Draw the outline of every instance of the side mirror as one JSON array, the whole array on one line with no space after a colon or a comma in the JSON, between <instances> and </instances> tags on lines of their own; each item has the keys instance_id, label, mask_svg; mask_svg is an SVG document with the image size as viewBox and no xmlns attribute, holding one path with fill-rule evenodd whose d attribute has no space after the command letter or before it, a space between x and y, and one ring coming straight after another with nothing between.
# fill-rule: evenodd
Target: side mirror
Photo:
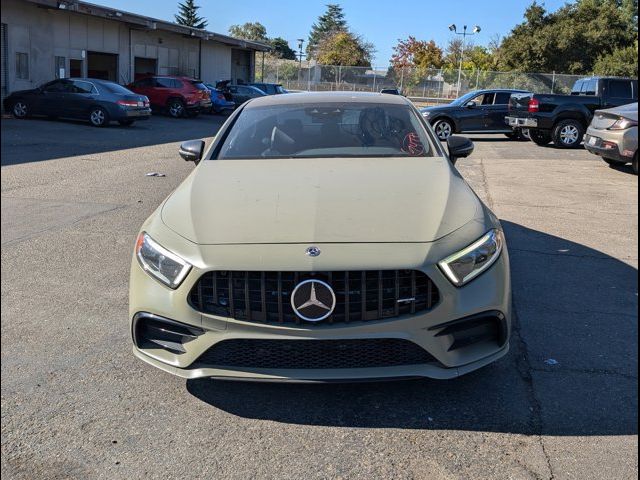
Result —
<instances>
[{"instance_id":1,"label":"side mirror","mask_svg":"<svg viewBox=\"0 0 640 480\"><path fill-rule=\"evenodd\" d=\"M471 109L476 107L477 105L478 104L474 101L470 101L465 105L466 107Z\"/></svg>"},{"instance_id":2,"label":"side mirror","mask_svg":"<svg viewBox=\"0 0 640 480\"><path fill-rule=\"evenodd\" d=\"M464 158L468 157L472 153L474 149L474 145L472 141L466 137L453 135L448 137L447 142L450 160L454 165L459 158Z\"/></svg>"},{"instance_id":3,"label":"side mirror","mask_svg":"<svg viewBox=\"0 0 640 480\"><path fill-rule=\"evenodd\" d=\"M184 142L180 145L179 152L180 156L186 161L192 161L197 163L201 160L203 153L205 142L202 140L190 140Z\"/></svg>"}]
</instances>

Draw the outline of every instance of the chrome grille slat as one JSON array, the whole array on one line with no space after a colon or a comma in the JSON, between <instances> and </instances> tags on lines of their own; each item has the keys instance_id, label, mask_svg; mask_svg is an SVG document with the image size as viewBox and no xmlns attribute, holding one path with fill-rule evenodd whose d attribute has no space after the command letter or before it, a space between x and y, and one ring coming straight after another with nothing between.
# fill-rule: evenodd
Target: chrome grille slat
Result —
<instances>
[{"instance_id":1,"label":"chrome grille slat","mask_svg":"<svg viewBox=\"0 0 640 480\"><path fill-rule=\"evenodd\" d=\"M331 325L384 320L431 310L439 302L439 291L430 278L420 271L398 270L377 270L371 271L292 272L246 271L213 271L205 273L195 284L189 295L189 304L200 312L253 323L280 324L301 324L302 320L293 312L290 303L290 294L299 282L312 278L323 280L331 285L336 295L336 304L333 314L325 320L314 325Z\"/></svg>"}]
</instances>

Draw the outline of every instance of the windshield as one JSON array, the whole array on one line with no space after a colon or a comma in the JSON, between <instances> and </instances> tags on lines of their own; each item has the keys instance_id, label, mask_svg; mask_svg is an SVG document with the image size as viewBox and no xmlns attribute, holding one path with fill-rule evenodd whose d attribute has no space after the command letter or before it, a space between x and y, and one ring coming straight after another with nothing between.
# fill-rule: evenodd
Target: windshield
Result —
<instances>
[{"instance_id":1,"label":"windshield","mask_svg":"<svg viewBox=\"0 0 640 480\"><path fill-rule=\"evenodd\" d=\"M363 103L321 103L316 106L311 104L283 105L248 108L241 113L222 145L218 159L302 158L357 157L387 157L434 156L433 151L423 125L411 107L406 105Z\"/></svg>"},{"instance_id":2,"label":"windshield","mask_svg":"<svg viewBox=\"0 0 640 480\"><path fill-rule=\"evenodd\" d=\"M462 96L452 102L451 101L451 105L463 105L467 103L467 102L471 100L478 95L478 91L473 91L475 92L470 92Z\"/></svg>"}]
</instances>

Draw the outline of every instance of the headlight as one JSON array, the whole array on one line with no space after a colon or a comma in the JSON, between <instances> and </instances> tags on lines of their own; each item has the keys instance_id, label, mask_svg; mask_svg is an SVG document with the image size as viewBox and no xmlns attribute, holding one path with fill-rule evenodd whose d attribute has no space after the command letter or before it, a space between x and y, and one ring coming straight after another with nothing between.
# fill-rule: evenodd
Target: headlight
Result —
<instances>
[{"instance_id":1,"label":"headlight","mask_svg":"<svg viewBox=\"0 0 640 480\"><path fill-rule=\"evenodd\" d=\"M609 126L609 130L624 130L634 126L638 126L638 123L632 120L625 118L619 118L610 128Z\"/></svg>"},{"instance_id":2,"label":"headlight","mask_svg":"<svg viewBox=\"0 0 640 480\"><path fill-rule=\"evenodd\" d=\"M190 264L154 241L147 233L143 232L138 237L136 244L136 256L141 266L145 271L165 285L173 289L177 288L187 275L191 268Z\"/></svg>"},{"instance_id":3,"label":"headlight","mask_svg":"<svg viewBox=\"0 0 640 480\"><path fill-rule=\"evenodd\" d=\"M504 244L504 235L501 230L495 229L489 232L473 244L459 252L452 255L438 263L438 265L453 284L459 287L464 285L488 269L499 257L502 251Z\"/></svg>"}]
</instances>

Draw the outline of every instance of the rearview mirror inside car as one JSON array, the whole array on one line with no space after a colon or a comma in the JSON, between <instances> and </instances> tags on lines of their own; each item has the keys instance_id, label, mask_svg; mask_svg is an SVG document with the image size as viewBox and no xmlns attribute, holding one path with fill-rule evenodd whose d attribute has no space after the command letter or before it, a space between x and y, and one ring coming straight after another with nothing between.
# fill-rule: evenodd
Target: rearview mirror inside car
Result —
<instances>
[{"instance_id":1,"label":"rearview mirror inside car","mask_svg":"<svg viewBox=\"0 0 640 480\"><path fill-rule=\"evenodd\" d=\"M472 141L466 137L454 135L448 137L447 142L449 153L449 157L452 163L455 164L458 158L465 158L472 154L474 149L474 145Z\"/></svg>"},{"instance_id":2,"label":"rearview mirror inside car","mask_svg":"<svg viewBox=\"0 0 640 480\"><path fill-rule=\"evenodd\" d=\"M190 140L184 142L180 145L179 152L180 156L186 161L192 161L197 163L201 160L203 153L205 142L201 140Z\"/></svg>"}]
</instances>

